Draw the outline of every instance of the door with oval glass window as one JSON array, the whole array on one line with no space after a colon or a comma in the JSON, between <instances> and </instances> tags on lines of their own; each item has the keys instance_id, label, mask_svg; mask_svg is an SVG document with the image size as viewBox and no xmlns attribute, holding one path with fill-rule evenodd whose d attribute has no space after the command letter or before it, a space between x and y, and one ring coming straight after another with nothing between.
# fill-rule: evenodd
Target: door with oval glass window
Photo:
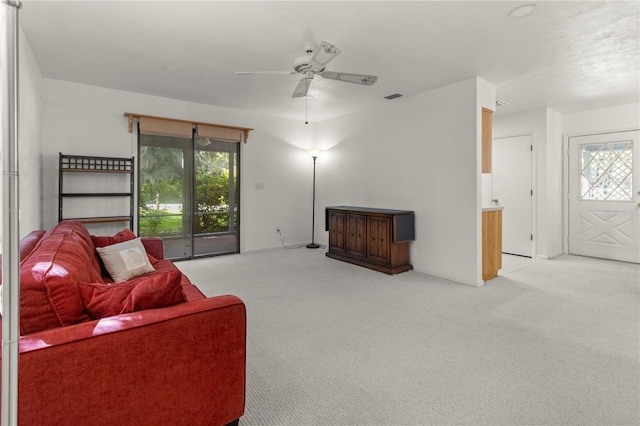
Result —
<instances>
[{"instance_id":1,"label":"door with oval glass window","mask_svg":"<svg viewBox=\"0 0 640 426\"><path fill-rule=\"evenodd\" d=\"M573 137L568 138L569 162L569 253L608 259L640 263L640 131L630 131Z\"/></svg>"}]
</instances>

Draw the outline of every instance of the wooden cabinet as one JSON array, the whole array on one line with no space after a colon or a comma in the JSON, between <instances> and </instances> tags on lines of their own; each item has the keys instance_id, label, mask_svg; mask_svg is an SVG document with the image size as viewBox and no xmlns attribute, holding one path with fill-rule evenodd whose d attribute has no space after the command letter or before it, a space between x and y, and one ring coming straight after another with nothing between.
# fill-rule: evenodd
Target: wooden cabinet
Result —
<instances>
[{"instance_id":1,"label":"wooden cabinet","mask_svg":"<svg viewBox=\"0 0 640 426\"><path fill-rule=\"evenodd\" d=\"M498 276L498 271L502 266L502 210L498 209L482 212L482 279L486 281Z\"/></svg>"},{"instance_id":2,"label":"wooden cabinet","mask_svg":"<svg viewBox=\"0 0 640 426\"><path fill-rule=\"evenodd\" d=\"M370 244L369 243L368 258L381 262L389 262L389 236L390 218L382 217L368 217L369 236Z\"/></svg>"},{"instance_id":3,"label":"wooden cabinet","mask_svg":"<svg viewBox=\"0 0 640 426\"><path fill-rule=\"evenodd\" d=\"M326 229L329 233L329 251L325 254L329 257L362 266L389 274L395 274L413 269L409 259L409 242L415 239L414 224L414 212L409 211L342 206L326 207Z\"/></svg>"},{"instance_id":4,"label":"wooden cabinet","mask_svg":"<svg viewBox=\"0 0 640 426\"><path fill-rule=\"evenodd\" d=\"M348 229L346 237L346 250L350 255L363 257L366 255L365 246L366 220L365 216L356 214L348 214L347 219Z\"/></svg>"},{"instance_id":5,"label":"wooden cabinet","mask_svg":"<svg viewBox=\"0 0 640 426\"><path fill-rule=\"evenodd\" d=\"M333 248L334 252L339 253L344 253L346 250L345 230L346 213L336 212L326 217L329 234L329 246Z\"/></svg>"},{"instance_id":6,"label":"wooden cabinet","mask_svg":"<svg viewBox=\"0 0 640 426\"><path fill-rule=\"evenodd\" d=\"M492 111L486 108L482 108L482 173L492 173Z\"/></svg>"}]
</instances>

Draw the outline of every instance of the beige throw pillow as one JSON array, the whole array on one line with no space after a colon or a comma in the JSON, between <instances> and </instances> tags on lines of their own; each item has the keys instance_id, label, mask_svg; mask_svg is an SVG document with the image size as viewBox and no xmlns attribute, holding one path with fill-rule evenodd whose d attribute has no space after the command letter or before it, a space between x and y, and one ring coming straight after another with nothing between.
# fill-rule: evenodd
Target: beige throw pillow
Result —
<instances>
[{"instance_id":1,"label":"beige throw pillow","mask_svg":"<svg viewBox=\"0 0 640 426\"><path fill-rule=\"evenodd\" d=\"M146 252L140 238L139 238L103 247L96 248L107 270L115 282L121 282L154 270L147 257Z\"/></svg>"}]
</instances>

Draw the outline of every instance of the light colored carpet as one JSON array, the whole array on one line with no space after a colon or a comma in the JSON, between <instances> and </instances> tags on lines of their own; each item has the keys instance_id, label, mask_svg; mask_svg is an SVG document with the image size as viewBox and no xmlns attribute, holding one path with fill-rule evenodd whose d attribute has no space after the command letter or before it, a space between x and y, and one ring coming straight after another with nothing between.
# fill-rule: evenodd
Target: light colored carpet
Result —
<instances>
[{"instance_id":1,"label":"light colored carpet","mask_svg":"<svg viewBox=\"0 0 640 426\"><path fill-rule=\"evenodd\" d=\"M176 263L207 296L234 293L246 302L248 317L246 411L240 425L425 425L476 424L499 425L542 424L637 425L640 421L640 344L640 265L568 256L548 261L534 261L506 273L478 289L411 271L393 277L324 257L325 250L280 249Z\"/></svg>"}]
</instances>

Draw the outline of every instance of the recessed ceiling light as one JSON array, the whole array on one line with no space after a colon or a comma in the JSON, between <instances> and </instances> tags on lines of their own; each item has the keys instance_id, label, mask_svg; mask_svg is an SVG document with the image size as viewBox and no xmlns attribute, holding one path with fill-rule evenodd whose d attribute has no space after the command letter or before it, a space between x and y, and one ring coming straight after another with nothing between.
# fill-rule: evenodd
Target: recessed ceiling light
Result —
<instances>
[{"instance_id":1,"label":"recessed ceiling light","mask_svg":"<svg viewBox=\"0 0 640 426\"><path fill-rule=\"evenodd\" d=\"M509 17L515 18L519 18L527 16L531 14L536 10L537 6L536 4L526 4L517 7L511 10L508 14Z\"/></svg>"}]
</instances>

